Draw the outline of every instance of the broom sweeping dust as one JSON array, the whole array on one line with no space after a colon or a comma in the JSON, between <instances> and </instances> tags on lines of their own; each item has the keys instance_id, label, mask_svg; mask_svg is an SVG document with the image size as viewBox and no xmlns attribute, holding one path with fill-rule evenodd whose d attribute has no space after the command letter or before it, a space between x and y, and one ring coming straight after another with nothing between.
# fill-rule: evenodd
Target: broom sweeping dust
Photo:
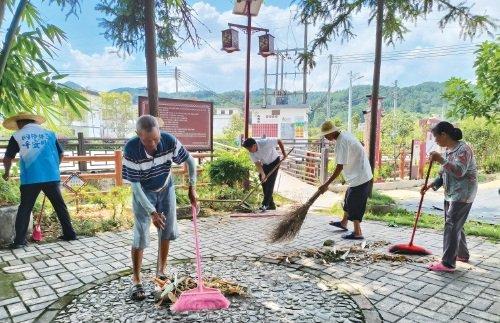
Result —
<instances>
[{"instance_id":1,"label":"broom sweeping dust","mask_svg":"<svg viewBox=\"0 0 500 323\"><path fill-rule=\"evenodd\" d=\"M421 213L422 206L425 192L424 191L421 195L419 204L416 216L410 241L408 244L398 244L394 245L389 248L389 252L394 253L403 254L424 255L428 255L432 254L430 251L423 247L413 244L414 239L417 226ZM426 176L424 186L422 187L427 187L429 177L432 166L432 161L431 161L428 168Z\"/></svg>"},{"instance_id":2,"label":"broom sweeping dust","mask_svg":"<svg viewBox=\"0 0 500 323\"><path fill-rule=\"evenodd\" d=\"M295 209L285 214L282 219L271 233L270 239L272 243L291 240L298 234L304 221L310 207L323 193L319 188L314 194L306 203ZM334 179L330 179L324 184L328 187Z\"/></svg>"}]
</instances>

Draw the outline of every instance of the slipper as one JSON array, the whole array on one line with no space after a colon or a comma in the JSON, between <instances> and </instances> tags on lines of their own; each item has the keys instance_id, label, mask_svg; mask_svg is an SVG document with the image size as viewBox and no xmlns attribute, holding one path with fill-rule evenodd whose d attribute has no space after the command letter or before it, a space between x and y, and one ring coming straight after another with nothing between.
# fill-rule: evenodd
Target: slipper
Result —
<instances>
[{"instance_id":1,"label":"slipper","mask_svg":"<svg viewBox=\"0 0 500 323\"><path fill-rule=\"evenodd\" d=\"M146 294L143 286L140 282L139 284L133 285L130 290L130 298L135 301L141 301L145 299L146 298Z\"/></svg>"},{"instance_id":2,"label":"slipper","mask_svg":"<svg viewBox=\"0 0 500 323\"><path fill-rule=\"evenodd\" d=\"M168 276L164 274L159 274L161 275L157 275L157 278L163 281L167 281L167 280L171 281L170 280Z\"/></svg>"},{"instance_id":3,"label":"slipper","mask_svg":"<svg viewBox=\"0 0 500 323\"><path fill-rule=\"evenodd\" d=\"M344 239L351 240L362 240L365 238L362 236L356 236L354 232L349 233L351 234L346 234L342 235L343 240Z\"/></svg>"},{"instance_id":4,"label":"slipper","mask_svg":"<svg viewBox=\"0 0 500 323\"><path fill-rule=\"evenodd\" d=\"M440 262L434 262L427 266L428 269L432 271L439 272L454 272L455 270L454 268L450 268L446 266Z\"/></svg>"},{"instance_id":5,"label":"slipper","mask_svg":"<svg viewBox=\"0 0 500 323\"><path fill-rule=\"evenodd\" d=\"M459 257L457 255L456 259L457 261L465 263L469 263L469 258L465 258Z\"/></svg>"},{"instance_id":6,"label":"slipper","mask_svg":"<svg viewBox=\"0 0 500 323\"><path fill-rule=\"evenodd\" d=\"M335 227L339 228L343 231L348 231L348 229L346 227L342 226L341 222L339 221L330 221L329 224Z\"/></svg>"}]
</instances>

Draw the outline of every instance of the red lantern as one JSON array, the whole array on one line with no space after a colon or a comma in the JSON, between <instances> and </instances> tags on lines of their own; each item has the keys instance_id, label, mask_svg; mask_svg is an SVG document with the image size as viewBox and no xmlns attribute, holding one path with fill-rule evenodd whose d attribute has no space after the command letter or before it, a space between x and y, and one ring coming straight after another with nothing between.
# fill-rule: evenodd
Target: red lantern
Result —
<instances>
[{"instance_id":1,"label":"red lantern","mask_svg":"<svg viewBox=\"0 0 500 323\"><path fill-rule=\"evenodd\" d=\"M259 52L258 54L264 57L270 56L275 54L274 49L274 38L272 35L268 34L264 34L264 35L259 36Z\"/></svg>"},{"instance_id":2,"label":"red lantern","mask_svg":"<svg viewBox=\"0 0 500 323\"><path fill-rule=\"evenodd\" d=\"M230 28L222 31L222 50L223 50L229 53L236 51L239 51L238 38L238 31Z\"/></svg>"}]
</instances>

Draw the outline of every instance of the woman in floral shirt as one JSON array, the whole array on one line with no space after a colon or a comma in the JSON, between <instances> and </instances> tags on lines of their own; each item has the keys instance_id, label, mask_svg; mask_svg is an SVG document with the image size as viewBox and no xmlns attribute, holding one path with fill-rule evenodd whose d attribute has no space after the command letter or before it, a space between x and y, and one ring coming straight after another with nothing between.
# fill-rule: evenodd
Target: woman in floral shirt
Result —
<instances>
[{"instance_id":1,"label":"woman in floral shirt","mask_svg":"<svg viewBox=\"0 0 500 323\"><path fill-rule=\"evenodd\" d=\"M445 198L444 206L445 218L445 223L443 245L443 254L442 261L433 263L428 266L428 269L435 271L454 272L456 261L468 262L469 258L465 235L463 227L467 218L477 191L477 171L476 162L472 150L465 142L461 141L462 137L462 133L460 129L454 127L451 123L442 121L431 130L438 145L446 148L444 156L435 151L430 154L430 160L441 164L441 168L438 176L433 183L422 189L422 194L430 188L436 190L443 186Z\"/></svg>"}]
</instances>

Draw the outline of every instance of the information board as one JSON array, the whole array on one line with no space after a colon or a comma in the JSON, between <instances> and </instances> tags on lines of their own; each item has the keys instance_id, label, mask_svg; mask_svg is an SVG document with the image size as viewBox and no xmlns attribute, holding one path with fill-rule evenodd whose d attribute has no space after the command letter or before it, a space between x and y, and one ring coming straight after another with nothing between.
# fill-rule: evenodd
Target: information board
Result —
<instances>
[{"instance_id":1,"label":"information board","mask_svg":"<svg viewBox=\"0 0 500 323\"><path fill-rule=\"evenodd\" d=\"M159 98L158 115L163 120L164 124L161 129L172 134L190 151L213 151L213 102L177 99ZM139 115L148 114L149 110L147 97L139 96Z\"/></svg>"}]
</instances>

